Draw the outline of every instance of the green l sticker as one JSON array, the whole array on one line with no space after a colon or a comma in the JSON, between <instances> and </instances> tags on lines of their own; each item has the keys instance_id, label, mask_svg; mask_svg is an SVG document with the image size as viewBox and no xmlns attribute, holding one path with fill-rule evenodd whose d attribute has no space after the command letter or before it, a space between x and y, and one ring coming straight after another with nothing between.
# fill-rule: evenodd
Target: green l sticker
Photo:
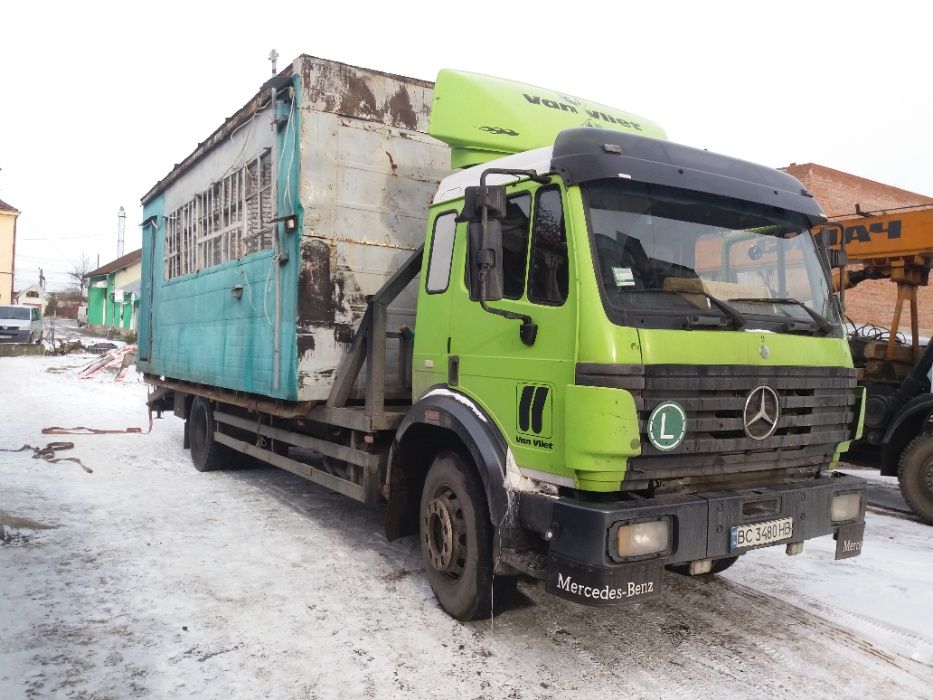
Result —
<instances>
[{"instance_id":1,"label":"green l sticker","mask_svg":"<svg viewBox=\"0 0 933 700\"><path fill-rule=\"evenodd\" d=\"M648 425L648 439L658 450L667 451L674 449L682 442L686 432L686 417L684 409L676 402L668 401L657 406L649 416Z\"/></svg>"}]
</instances>

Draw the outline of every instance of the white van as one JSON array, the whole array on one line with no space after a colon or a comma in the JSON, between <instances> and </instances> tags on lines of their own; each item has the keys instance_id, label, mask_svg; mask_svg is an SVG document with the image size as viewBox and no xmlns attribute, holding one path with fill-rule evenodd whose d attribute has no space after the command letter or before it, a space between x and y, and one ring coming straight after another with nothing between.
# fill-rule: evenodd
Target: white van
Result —
<instances>
[{"instance_id":1,"label":"white van","mask_svg":"<svg viewBox=\"0 0 933 700\"><path fill-rule=\"evenodd\" d=\"M38 308L19 305L5 305L0 307L0 343L40 343L43 338L43 322Z\"/></svg>"},{"instance_id":2,"label":"white van","mask_svg":"<svg viewBox=\"0 0 933 700\"><path fill-rule=\"evenodd\" d=\"M77 314L76 318L78 327L82 327L87 326L88 318L88 308L86 304L78 306Z\"/></svg>"}]
</instances>

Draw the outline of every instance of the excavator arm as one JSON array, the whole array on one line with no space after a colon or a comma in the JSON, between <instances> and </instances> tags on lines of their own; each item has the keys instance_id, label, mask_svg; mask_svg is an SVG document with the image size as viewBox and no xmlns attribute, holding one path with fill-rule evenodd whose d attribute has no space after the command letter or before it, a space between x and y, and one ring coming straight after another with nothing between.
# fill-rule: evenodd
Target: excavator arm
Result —
<instances>
[{"instance_id":1,"label":"excavator arm","mask_svg":"<svg viewBox=\"0 0 933 700\"><path fill-rule=\"evenodd\" d=\"M844 251L847 261L842 268L833 271L834 287L841 292L865 279L887 278L898 284L898 295L885 354L885 361L893 361L896 350L896 338L905 304L909 305L911 318L912 356L915 362L920 359L917 288L928 285L933 259L933 206L925 205L883 212L862 212L856 204L856 214L842 217L815 228L814 235L820 235L829 249ZM848 263L858 263L861 269L848 270Z\"/></svg>"}]
</instances>

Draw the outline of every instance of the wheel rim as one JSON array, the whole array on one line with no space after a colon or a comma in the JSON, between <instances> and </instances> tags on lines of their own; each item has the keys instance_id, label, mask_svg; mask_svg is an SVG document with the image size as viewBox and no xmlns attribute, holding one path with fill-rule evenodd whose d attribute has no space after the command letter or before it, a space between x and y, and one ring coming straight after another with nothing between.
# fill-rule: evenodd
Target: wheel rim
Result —
<instances>
[{"instance_id":1,"label":"wheel rim","mask_svg":"<svg viewBox=\"0 0 933 700\"><path fill-rule=\"evenodd\" d=\"M929 496L933 496L933 458L929 458L923 465L921 469L921 482L925 488Z\"/></svg>"},{"instance_id":2,"label":"wheel rim","mask_svg":"<svg viewBox=\"0 0 933 700\"><path fill-rule=\"evenodd\" d=\"M453 579L458 579L462 575L465 563L467 541L465 531L462 507L456 493L447 486L443 486L428 504L424 518L424 541L429 560L433 568Z\"/></svg>"}]
</instances>

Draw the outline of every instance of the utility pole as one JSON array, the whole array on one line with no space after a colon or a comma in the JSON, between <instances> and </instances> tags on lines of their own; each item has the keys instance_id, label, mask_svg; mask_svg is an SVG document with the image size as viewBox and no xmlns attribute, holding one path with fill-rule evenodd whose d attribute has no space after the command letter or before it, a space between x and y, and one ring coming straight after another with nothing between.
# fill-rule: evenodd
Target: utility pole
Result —
<instances>
[{"instance_id":1,"label":"utility pole","mask_svg":"<svg viewBox=\"0 0 933 700\"><path fill-rule=\"evenodd\" d=\"M124 253L125 229L125 211L123 206L119 207L118 220L117 245L117 258L122 257Z\"/></svg>"},{"instance_id":2,"label":"utility pole","mask_svg":"<svg viewBox=\"0 0 933 700\"><path fill-rule=\"evenodd\" d=\"M279 54L276 49L273 48L269 54L268 59L271 63L271 72L274 77L277 73L277 61Z\"/></svg>"}]
</instances>

